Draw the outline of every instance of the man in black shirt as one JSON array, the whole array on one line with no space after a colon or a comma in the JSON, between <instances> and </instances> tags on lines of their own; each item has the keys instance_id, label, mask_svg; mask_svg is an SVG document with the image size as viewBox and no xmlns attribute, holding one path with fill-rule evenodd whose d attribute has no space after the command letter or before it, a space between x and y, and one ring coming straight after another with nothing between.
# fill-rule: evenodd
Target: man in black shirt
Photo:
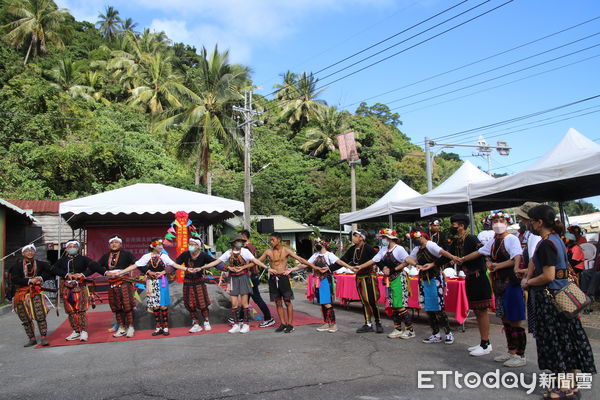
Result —
<instances>
[{"instance_id":1,"label":"man in black shirt","mask_svg":"<svg viewBox=\"0 0 600 400\"><path fill-rule=\"evenodd\" d=\"M105 274L106 270L96 262L89 258L80 254L80 243L76 240L72 240L66 243L66 253L53 265L52 270L54 274L62 277L60 291L66 312L73 331L66 339L70 341L77 340L84 341L88 341L87 326L87 318L86 313L89 307L90 302L87 285L86 277L94 273Z\"/></svg>"},{"instance_id":2,"label":"man in black shirt","mask_svg":"<svg viewBox=\"0 0 600 400\"><path fill-rule=\"evenodd\" d=\"M441 225L439 220L436 219L429 222L429 230L430 240L435 243L443 249L446 250L448 246L449 242L445 234L441 230Z\"/></svg>"},{"instance_id":3,"label":"man in black shirt","mask_svg":"<svg viewBox=\"0 0 600 400\"><path fill-rule=\"evenodd\" d=\"M18 259L8 272L8 279L10 295L13 300L14 310L22 322L24 329L30 341L23 346L28 347L37 344L35 336L34 325L33 321L36 319L40 333L42 346L48 346L48 342L46 338L47 332L47 326L46 317L47 311L41 291L41 286L44 280L54 279L54 274L50 271L50 266L47 262L35 259L36 247L32 244L22 247L23 259Z\"/></svg>"},{"instance_id":4,"label":"man in black shirt","mask_svg":"<svg viewBox=\"0 0 600 400\"><path fill-rule=\"evenodd\" d=\"M356 283L364 314L365 324L355 332L359 333L374 332L383 333L383 328L380 321L380 313L377 305L377 301L379 297L378 283L375 266L371 266L363 269L353 268L356 273ZM375 250L366 243L367 235L364 230L352 231L352 240L353 244L340 259L353 267L361 265L372 259L376 254ZM375 330L372 324L372 317L375 321Z\"/></svg>"},{"instance_id":5,"label":"man in black shirt","mask_svg":"<svg viewBox=\"0 0 600 400\"><path fill-rule=\"evenodd\" d=\"M474 356L479 356L491 353L492 349L489 339L490 322L487 309L492 306L492 291L484 257L479 257L461 265L462 269L466 275L465 285L470 308L475 313L480 333L481 340L479 345L469 347L468 351ZM447 251L454 256L452 260L446 260L450 264L460 265L460 258L465 256L475 251L481 247L481 243L476 236L469 234L467 230L470 222L469 217L463 214L457 214L451 217L451 224L450 233L452 236L452 240Z\"/></svg>"},{"instance_id":6,"label":"man in black shirt","mask_svg":"<svg viewBox=\"0 0 600 400\"><path fill-rule=\"evenodd\" d=\"M119 337L126 336L130 338L134 336L133 315L133 308L135 304L134 295L134 289L132 284L125 281L117 275L118 272L134 264L136 260L135 256L130 252L122 249L122 237L115 235L108 240L110 251L99 259L98 264L106 270L109 277L108 302L117 322L118 328L113 337Z\"/></svg>"}]
</instances>

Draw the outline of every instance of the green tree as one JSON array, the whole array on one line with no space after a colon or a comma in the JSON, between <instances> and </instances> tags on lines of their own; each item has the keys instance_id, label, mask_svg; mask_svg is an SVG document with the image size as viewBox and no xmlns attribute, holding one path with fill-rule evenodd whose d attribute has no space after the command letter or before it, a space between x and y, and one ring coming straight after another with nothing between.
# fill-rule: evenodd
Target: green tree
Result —
<instances>
[{"instance_id":1,"label":"green tree","mask_svg":"<svg viewBox=\"0 0 600 400\"><path fill-rule=\"evenodd\" d=\"M59 62L57 67L50 71L49 76L50 80L53 82L52 85L67 93L71 98L81 98L87 101L94 102L95 100L91 93L93 93L93 88L81 84L81 76L74 62L69 57L64 57Z\"/></svg>"},{"instance_id":2,"label":"green tree","mask_svg":"<svg viewBox=\"0 0 600 400\"><path fill-rule=\"evenodd\" d=\"M385 124L389 124L395 126L402 125L402 122L398 113L392 113L388 106L384 104L378 103L372 106L367 106L367 102L361 102L355 113L356 115L365 116L372 116L376 118Z\"/></svg>"},{"instance_id":3,"label":"green tree","mask_svg":"<svg viewBox=\"0 0 600 400\"><path fill-rule=\"evenodd\" d=\"M304 133L307 140L302 146L302 150L314 156L318 156L336 150L337 135L344 132L348 127L347 120L349 115L345 112L338 112L336 107L323 107L318 110L317 117L313 125L306 128Z\"/></svg>"},{"instance_id":4,"label":"green tree","mask_svg":"<svg viewBox=\"0 0 600 400\"><path fill-rule=\"evenodd\" d=\"M104 14L99 13L98 17L99 19L96 23L103 37L111 41L115 39L120 31L123 23L119 15L119 11L115 9L111 6L106 6Z\"/></svg>"},{"instance_id":5,"label":"green tree","mask_svg":"<svg viewBox=\"0 0 600 400\"><path fill-rule=\"evenodd\" d=\"M123 32L131 32L135 34L138 33L134 30L137 28L138 24L134 22L132 18L126 18L126 19L122 21L121 28Z\"/></svg>"},{"instance_id":6,"label":"green tree","mask_svg":"<svg viewBox=\"0 0 600 400\"><path fill-rule=\"evenodd\" d=\"M317 85L318 79L311 74L302 73L301 75L297 76L294 90L289 92L286 96L294 96L286 100L282 100L281 105L280 118L289 126L292 131L292 136L294 136L312 120L318 118L319 110L324 106L324 102L317 97L322 93L322 90L317 90ZM286 90L287 85L285 80L289 78L287 73L284 77L284 87L279 91Z\"/></svg>"},{"instance_id":7,"label":"green tree","mask_svg":"<svg viewBox=\"0 0 600 400\"><path fill-rule=\"evenodd\" d=\"M65 9L59 9L53 1L49 0L11 0L5 4L6 11L14 20L2 27L8 32L4 35L4 39L16 49L27 48L24 60L24 65L28 62L30 55L36 56L48 52L48 41L59 48L64 48L64 41L69 35L70 31L65 25L68 15Z\"/></svg>"},{"instance_id":8,"label":"green tree","mask_svg":"<svg viewBox=\"0 0 600 400\"><path fill-rule=\"evenodd\" d=\"M232 117L232 106L240 101L242 97L241 93L249 84L249 70L242 66L230 64L228 51L220 53L216 46L210 55L204 47L201 51L199 63L190 73L192 77L190 89L195 93L184 105L173 110L159 125L165 127L181 124L186 129L177 146L177 155L183 159L189 159L191 154L196 154L195 185L199 185L201 176L205 184L210 166L211 146L214 140L223 144L226 151L241 152L242 148L241 138L236 122Z\"/></svg>"}]
</instances>

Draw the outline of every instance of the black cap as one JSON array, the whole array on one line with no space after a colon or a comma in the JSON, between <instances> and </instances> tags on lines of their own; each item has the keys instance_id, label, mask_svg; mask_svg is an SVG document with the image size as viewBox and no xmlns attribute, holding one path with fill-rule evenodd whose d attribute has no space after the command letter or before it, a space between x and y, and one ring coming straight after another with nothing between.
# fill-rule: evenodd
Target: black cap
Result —
<instances>
[{"instance_id":1,"label":"black cap","mask_svg":"<svg viewBox=\"0 0 600 400\"><path fill-rule=\"evenodd\" d=\"M450 222L452 223L455 222L462 223L465 227L465 228L469 226L470 220L468 216L464 214L455 214L450 218Z\"/></svg>"}]
</instances>

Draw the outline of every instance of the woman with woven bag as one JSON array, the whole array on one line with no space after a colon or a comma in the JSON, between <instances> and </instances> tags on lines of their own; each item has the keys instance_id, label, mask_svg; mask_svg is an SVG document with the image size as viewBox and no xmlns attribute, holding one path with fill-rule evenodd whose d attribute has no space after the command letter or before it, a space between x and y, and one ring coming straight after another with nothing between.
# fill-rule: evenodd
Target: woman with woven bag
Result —
<instances>
[{"instance_id":1,"label":"woman with woven bag","mask_svg":"<svg viewBox=\"0 0 600 400\"><path fill-rule=\"evenodd\" d=\"M533 255L534 273L522 280L522 288L528 289L534 303L533 312L528 315L529 328L536 340L539 368L557 374L573 374L578 370L583 373L596 374L596 369L591 346L579 319L569 317L558 308L554 297L562 289L569 285L567 250L562 240L555 230L559 222L555 222L556 215L551 206L541 204L529 210L530 230L543 238ZM556 387L550 388L543 396L548 399L559 399L574 398L580 396L573 379L557 379Z\"/></svg>"}]
</instances>

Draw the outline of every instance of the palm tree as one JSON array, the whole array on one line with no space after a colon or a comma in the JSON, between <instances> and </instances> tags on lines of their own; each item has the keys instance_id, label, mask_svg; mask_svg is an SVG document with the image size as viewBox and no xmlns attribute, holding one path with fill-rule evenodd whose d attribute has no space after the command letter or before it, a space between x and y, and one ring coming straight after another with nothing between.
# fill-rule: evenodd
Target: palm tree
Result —
<instances>
[{"instance_id":1,"label":"palm tree","mask_svg":"<svg viewBox=\"0 0 600 400\"><path fill-rule=\"evenodd\" d=\"M74 62L69 57L65 57L58 61L58 66L49 72L48 76L51 81L51 85L63 91L71 97L74 98L82 98L87 101L94 102L95 100L90 93L93 92L93 88L81 84L81 77Z\"/></svg>"},{"instance_id":2,"label":"palm tree","mask_svg":"<svg viewBox=\"0 0 600 400\"><path fill-rule=\"evenodd\" d=\"M138 24L134 22L132 18L128 18L123 21L122 20L121 28L123 32L128 32L128 31L133 33L136 34L135 28L137 28Z\"/></svg>"},{"instance_id":3,"label":"palm tree","mask_svg":"<svg viewBox=\"0 0 600 400\"><path fill-rule=\"evenodd\" d=\"M65 24L68 16L67 10L58 8L52 0L12 0L6 3L5 8L8 14L15 19L2 27L9 32L4 35L5 40L17 49L27 45L27 49L24 60L24 64L27 64L32 51L35 58L38 54L47 53L47 41L60 48L64 48L64 40L69 36L70 30Z\"/></svg>"},{"instance_id":4,"label":"palm tree","mask_svg":"<svg viewBox=\"0 0 600 400\"><path fill-rule=\"evenodd\" d=\"M198 65L189 71L196 74L191 81L191 88L195 94L189 102L179 109L175 110L159 124L164 127L182 125L187 128L177 147L177 156L182 159L189 159L191 155L196 154L195 184L206 183L210 164L211 150L211 142L215 139L223 144L226 150L240 154L243 148L240 134L235 121L232 117L232 106L242 99L241 91L249 86L249 70L239 65L230 65L228 51L220 53L216 45L214 49L210 55L204 47L201 51Z\"/></svg>"},{"instance_id":5,"label":"palm tree","mask_svg":"<svg viewBox=\"0 0 600 400\"><path fill-rule=\"evenodd\" d=\"M321 107L318 112L317 118L315 119L314 124L306 129L305 133L307 140L302 146L302 150L314 156L318 156L326 153L335 150L336 146L337 135L344 132L348 127L347 121L348 117L348 112L338 112L336 107Z\"/></svg>"},{"instance_id":6,"label":"palm tree","mask_svg":"<svg viewBox=\"0 0 600 400\"><path fill-rule=\"evenodd\" d=\"M187 88L182 83L182 77L173 71L172 65L170 57L159 53L143 55L137 75L134 79L135 86L131 91L130 103L133 105L141 105L152 114L162 113L166 107L182 107L184 99L194 97L194 93Z\"/></svg>"},{"instance_id":7,"label":"palm tree","mask_svg":"<svg viewBox=\"0 0 600 400\"><path fill-rule=\"evenodd\" d=\"M277 89L275 96L275 99L279 101L288 101L298 97L297 86L298 79L298 75L289 70L281 75L283 79L282 84L277 84L273 86Z\"/></svg>"},{"instance_id":8,"label":"palm tree","mask_svg":"<svg viewBox=\"0 0 600 400\"><path fill-rule=\"evenodd\" d=\"M284 100L280 114L280 118L289 125L294 136L311 120L317 117L319 111L325 103L321 100L316 100L323 90L317 90L317 79L311 74L302 73L297 79L293 93L295 96L288 100Z\"/></svg>"},{"instance_id":9,"label":"palm tree","mask_svg":"<svg viewBox=\"0 0 600 400\"><path fill-rule=\"evenodd\" d=\"M111 6L107 6L104 14L100 13L98 16L99 20L96 23L103 37L111 41L116 37L119 31L122 24L122 20L119 16L119 11L115 9Z\"/></svg>"}]
</instances>

